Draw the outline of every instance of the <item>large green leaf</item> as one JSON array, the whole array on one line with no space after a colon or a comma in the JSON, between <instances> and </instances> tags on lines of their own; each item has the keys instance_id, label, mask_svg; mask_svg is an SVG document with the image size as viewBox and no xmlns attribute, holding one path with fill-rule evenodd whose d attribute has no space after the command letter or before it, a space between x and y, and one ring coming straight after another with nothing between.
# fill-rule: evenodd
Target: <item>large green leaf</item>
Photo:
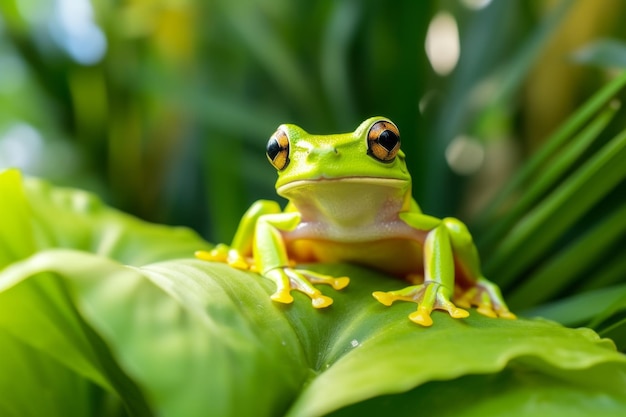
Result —
<instances>
[{"instance_id":1,"label":"large green leaf","mask_svg":"<svg viewBox=\"0 0 626 417\"><path fill-rule=\"evenodd\" d=\"M447 417L490 416L524 417L545 416L555 417L564 416L621 416L624 411L623 404L608 405L600 411L596 408L606 394L596 387L570 384L562 379L533 371L515 362L498 374L478 375L468 375L452 381L440 381L430 382L404 394L385 396L362 402L332 414L332 416L387 415L390 409L394 410L393 416L406 417L418 415L415 410L437 410L436 416Z\"/></svg>"},{"instance_id":2,"label":"large green leaf","mask_svg":"<svg viewBox=\"0 0 626 417\"><path fill-rule=\"evenodd\" d=\"M50 276L29 279L18 285L25 278L38 276L41 271L52 271L62 279L75 298L78 311L108 344L122 367L141 386L156 409L167 415L203 415L209 411L212 415L274 415L286 407L288 399L294 396L307 368L300 352L300 347L284 316L271 305L266 296L259 300L258 292L267 295L263 288L253 288L254 300L246 299L246 291L235 286L234 291L227 289L234 284L221 280L233 278L227 273L220 273L198 261L176 261L169 264L157 264L137 270L95 255L67 250L43 251L26 261L15 264L2 272L3 291L0 297L1 313L5 318L19 316L24 333L10 323L5 324L17 337L55 356L68 366L106 387L113 385L107 378L106 369L94 370L104 358L92 355L93 345L81 341L82 333L68 325L64 331L54 324L37 320L38 314L30 314L33 307L28 301L28 291L37 284L48 284L55 279ZM39 307L42 315L56 317L66 315L74 309L72 302L63 306L50 304ZM123 399L129 392L119 390ZM38 341L31 340L34 334L38 335Z\"/></svg>"},{"instance_id":3,"label":"large green leaf","mask_svg":"<svg viewBox=\"0 0 626 417\"><path fill-rule=\"evenodd\" d=\"M4 375L0 379L0 413L3 417L54 416L80 417L90 415L97 415L96 410L98 403L93 400L98 392L92 384L53 359L45 353L30 346L17 339L3 329L0 329L0 367Z\"/></svg>"},{"instance_id":4,"label":"large green leaf","mask_svg":"<svg viewBox=\"0 0 626 417\"><path fill-rule=\"evenodd\" d=\"M11 385L11 397L1 397L0 410L10 415L79 415L98 408L101 415L122 415L118 407L97 407L106 399L113 404L123 404L130 415L197 416L203 415L320 416L335 412L345 415L361 414L362 410L376 410L408 416L425 407L443 415L509 415L511 406L525 411L516 415L533 415L532 410L552 415L620 415L626 408L626 358L615 350L612 342L587 329L569 329L541 319L502 320L486 318L473 312L468 319L456 320L441 312L434 313L434 327L422 329L405 317L416 307L408 302L384 308L371 297L371 291L393 289L403 284L369 270L345 265L314 265L321 272L352 276L352 284L342 292L321 288L336 301L328 310L314 310L304 295L296 294L293 305L280 305L270 302L271 283L255 274L193 259L193 250L208 245L191 232L146 224L108 208L84 192L56 188L29 179L24 187L14 173L0 175L0 187L18 195L10 198L31 209L12 213L22 219L22 234L31 236L38 252L30 256L20 256L0 272L0 338L8 343L2 350L23 361L0 360L0 388ZM25 377L15 380L12 374L23 369L60 376L53 385ZM44 384L56 403L50 410L22 399L37 396ZM20 219L2 218L0 224ZM9 239L3 247L12 247Z\"/></svg>"},{"instance_id":5,"label":"large green leaf","mask_svg":"<svg viewBox=\"0 0 626 417\"><path fill-rule=\"evenodd\" d=\"M30 255L35 251L35 246L33 240L33 235L29 229L29 206L26 200L20 179L20 173L14 169L1 173L0 188L0 218L5 219L0 228L0 268L3 267L13 261L21 259Z\"/></svg>"}]
</instances>

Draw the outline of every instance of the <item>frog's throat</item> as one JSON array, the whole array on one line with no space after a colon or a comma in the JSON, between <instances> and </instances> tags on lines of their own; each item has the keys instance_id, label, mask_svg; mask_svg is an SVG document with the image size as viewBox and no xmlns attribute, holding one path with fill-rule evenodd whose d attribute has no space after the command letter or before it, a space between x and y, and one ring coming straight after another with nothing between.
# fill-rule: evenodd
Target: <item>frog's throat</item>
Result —
<instances>
[{"instance_id":1,"label":"frog's throat","mask_svg":"<svg viewBox=\"0 0 626 417\"><path fill-rule=\"evenodd\" d=\"M284 185L277 189L279 195L289 199L302 216L302 222L321 225L347 233L346 229L362 228L363 230L378 229L379 224L385 224L397 220L398 213L410 209L410 181L392 178L366 177L343 177L342 178L307 180L297 180Z\"/></svg>"}]
</instances>

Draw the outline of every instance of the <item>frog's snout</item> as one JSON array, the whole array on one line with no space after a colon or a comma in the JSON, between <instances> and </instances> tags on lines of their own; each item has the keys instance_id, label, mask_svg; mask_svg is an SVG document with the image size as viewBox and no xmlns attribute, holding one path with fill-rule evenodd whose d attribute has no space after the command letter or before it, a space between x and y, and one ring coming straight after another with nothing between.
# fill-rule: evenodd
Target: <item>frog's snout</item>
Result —
<instances>
[{"instance_id":1,"label":"frog's snout","mask_svg":"<svg viewBox=\"0 0 626 417\"><path fill-rule=\"evenodd\" d=\"M313 148L307 151L307 161L312 163L321 160L325 160L334 157L340 157L340 152L337 147L330 145L322 146Z\"/></svg>"}]
</instances>

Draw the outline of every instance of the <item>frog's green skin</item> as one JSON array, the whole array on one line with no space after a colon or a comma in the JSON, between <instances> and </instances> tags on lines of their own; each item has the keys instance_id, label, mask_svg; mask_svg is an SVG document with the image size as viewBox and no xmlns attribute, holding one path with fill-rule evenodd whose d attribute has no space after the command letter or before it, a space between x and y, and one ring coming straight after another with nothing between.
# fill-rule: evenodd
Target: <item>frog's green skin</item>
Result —
<instances>
[{"instance_id":1,"label":"frog's green skin","mask_svg":"<svg viewBox=\"0 0 626 417\"><path fill-rule=\"evenodd\" d=\"M328 307L333 299L322 294L313 284L328 284L338 290L348 285L348 277L332 277L297 268L296 264L315 262L349 262L368 266L390 274L408 279L413 285L398 291L372 293L382 304L391 305L396 299L418 303L417 310L408 317L424 327L432 324L431 313L433 309L443 309L455 318L467 317L469 313L452 302L466 308L475 305L480 313L492 317L515 318L504 302L498 288L481 275L477 250L465 225L455 218L439 219L423 214L411 195L411 181L400 146L399 132L393 122L381 117L374 117L365 121L352 133L322 136L309 134L295 125L281 125L268 143L268 159L278 170L277 193L290 201L283 211L275 201L258 201L244 214L231 246L219 245L211 252L197 252L200 259L226 262L237 268L255 270L276 284L276 292L270 297L275 301L290 304L293 300L291 290L298 290L308 295L316 308Z\"/></svg>"}]
</instances>

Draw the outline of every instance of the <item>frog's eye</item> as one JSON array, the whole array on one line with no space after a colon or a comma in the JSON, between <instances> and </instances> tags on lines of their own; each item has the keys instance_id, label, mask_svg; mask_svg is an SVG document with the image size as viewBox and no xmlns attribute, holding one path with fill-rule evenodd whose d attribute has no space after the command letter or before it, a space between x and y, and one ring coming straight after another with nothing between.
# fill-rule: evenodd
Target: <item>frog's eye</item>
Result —
<instances>
[{"instance_id":1,"label":"frog's eye","mask_svg":"<svg viewBox=\"0 0 626 417\"><path fill-rule=\"evenodd\" d=\"M368 155L369 155L383 162L390 162L394 159L398 152L401 144L399 130L394 124L389 121L379 121L372 125L368 133L367 141L368 147Z\"/></svg>"},{"instance_id":2,"label":"frog's eye","mask_svg":"<svg viewBox=\"0 0 626 417\"><path fill-rule=\"evenodd\" d=\"M283 130L279 129L271 136L267 144L266 150L266 154L270 162L276 169L283 170L289 163L289 140L287 134Z\"/></svg>"}]
</instances>

